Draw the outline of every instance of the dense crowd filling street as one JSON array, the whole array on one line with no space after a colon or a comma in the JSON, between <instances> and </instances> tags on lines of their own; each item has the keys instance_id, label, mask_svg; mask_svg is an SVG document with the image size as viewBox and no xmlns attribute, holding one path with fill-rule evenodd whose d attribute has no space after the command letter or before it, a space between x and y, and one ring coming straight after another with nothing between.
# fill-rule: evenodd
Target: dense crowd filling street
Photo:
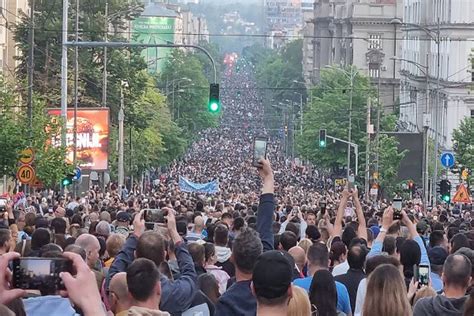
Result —
<instances>
[{"instance_id":1,"label":"dense crowd filling street","mask_svg":"<svg viewBox=\"0 0 474 316\"><path fill-rule=\"evenodd\" d=\"M129 315L238 316L267 315L321 316L354 315L373 316L474 315L474 293L472 289L474 272L474 222L471 205L458 206L442 204L430 208L420 199L405 200L399 208L391 200L365 201L355 186L334 186L333 179L315 166L298 164L284 156L281 138L265 131L261 90L255 89L254 67L244 61L239 61L239 67L228 69L222 79L221 90L222 111L219 126L201 131L184 156L173 163L142 191L138 186L132 190L112 183L104 189L93 187L86 195L75 198L52 191L39 191L29 195L21 193L8 197L0 230L0 315ZM266 156L253 158L255 137L267 138ZM218 185L218 193L207 193L194 187L215 181ZM195 190L183 190L179 177L184 177Z\"/></svg>"}]
</instances>

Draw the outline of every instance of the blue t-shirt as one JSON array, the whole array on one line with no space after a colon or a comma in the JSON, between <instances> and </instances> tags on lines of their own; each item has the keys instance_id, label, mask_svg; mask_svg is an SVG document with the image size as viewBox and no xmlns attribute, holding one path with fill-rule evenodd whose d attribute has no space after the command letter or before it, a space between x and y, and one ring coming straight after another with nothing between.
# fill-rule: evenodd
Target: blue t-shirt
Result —
<instances>
[{"instance_id":1,"label":"blue t-shirt","mask_svg":"<svg viewBox=\"0 0 474 316\"><path fill-rule=\"evenodd\" d=\"M351 308L349 295L347 289L345 285L339 282L335 281L337 293L337 310L338 310L346 314L352 313ZM304 289L309 292L310 287L313 277L309 275L309 277L297 279L293 281L293 285L298 286Z\"/></svg>"}]
</instances>

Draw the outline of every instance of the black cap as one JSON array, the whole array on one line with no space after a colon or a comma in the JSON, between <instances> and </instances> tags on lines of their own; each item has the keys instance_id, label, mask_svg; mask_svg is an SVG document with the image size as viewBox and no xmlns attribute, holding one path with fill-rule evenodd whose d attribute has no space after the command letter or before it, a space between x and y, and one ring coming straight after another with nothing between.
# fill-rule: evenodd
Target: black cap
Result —
<instances>
[{"instance_id":1,"label":"black cap","mask_svg":"<svg viewBox=\"0 0 474 316\"><path fill-rule=\"evenodd\" d=\"M433 265L440 265L438 266L444 265L444 263L449 254L448 253L445 249L439 246L436 246L431 249L430 249L428 253L430 262Z\"/></svg>"},{"instance_id":2,"label":"black cap","mask_svg":"<svg viewBox=\"0 0 474 316\"><path fill-rule=\"evenodd\" d=\"M259 256L253 270L253 275L252 279L255 290L256 296L268 299L278 298L284 296L292 282L293 270L293 266L291 263L291 257L287 252L272 250L264 253Z\"/></svg>"},{"instance_id":3,"label":"black cap","mask_svg":"<svg viewBox=\"0 0 474 316\"><path fill-rule=\"evenodd\" d=\"M124 211L117 213L116 220L119 222L130 222L131 218L130 214Z\"/></svg>"}]
</instances>

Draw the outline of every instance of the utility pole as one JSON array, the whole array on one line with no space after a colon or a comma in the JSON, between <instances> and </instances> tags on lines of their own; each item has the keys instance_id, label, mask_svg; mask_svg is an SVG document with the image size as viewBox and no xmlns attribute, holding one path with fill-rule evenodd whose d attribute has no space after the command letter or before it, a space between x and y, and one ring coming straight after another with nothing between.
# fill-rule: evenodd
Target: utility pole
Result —
<instances>
[{"instance_id":1,"label":"utility pole","mask_svg":"<svg viewBox=\"0 0 474 316\"><path fill-rule=\"evenodd\" d=\"M351 66L350 87L350 91L349 112L349 117L348 138L347 159L347 179L349 179L350 173L351 152L351 147L352 127L352 118L353 88L354 75L353 74L354 70ZM357 174L357 171L354 172Z\"/></svg>"},{"instance_id":2,"label":"utility pole","mask_svg":"<svg viewBox=\"0 0 474 316\"><path fill-rule=\"evenodd\" d=\"M371 131L371 100L370 96L369 96L367 104L367 140L366 151L365 172L365 197L367 201L369 199L370 181L370 162L369 164L370 157L370 153Z\"/></svg>"},{"instance_id":3,"label":"utility pole","mask_svg":"<svg viewBox=\"0 0 474 316\"><path fill-rule=\"evenodd\" d=\"M61 131L61 144L64 148L66 146L67 120L67 111L68 103L67 105L68 93L68 57L67 55L68 51L67 47L68 37L68 14L69 0L63 0L62 29L62 48L61 71L61 117L63 121Z\"/></svg>"},{"instance_id":4,"label":"utility pole","mask_svg":"<svg viewBox=\"0 0 474 316\"><path fill-rule=\"evenodd\" d=\"M300 94L300 136L302 136L303 132L303 114L304 116L303 111L303 94Z\"/></svg>"},{"instance_id":5,"label":"utility pole","mask_svg":"<svg viewBox=\"0 0 474 316\"><path fill-rule=\"evenodd\" d=\"M437 201L437 194L436 190L438 179L438 166L439 144L439 111L441 106L440 101L440 36L440 19L439 14L440 10L438 8L437 27L437 35L436 39L437 47L437 78L436 97L435 118L435 134L434 155L434 159L435 163L434 168L434 172L432 186L433 204L435 205Z\"/></svg>"},{"instance_id":6,"label":"utility pole","mask_svg":"<svg viewBox=\"0 0 474 316\"><path fill-rule=\"evenodd\" d=\"M73 166L76 167L77 159L77 119L78 97L79 73L78 51L78 47L75 47L74 54L75 61L74 66L74 107L73 130L73 140L74 144L73 153ZM75 28L75 41L77 42L79 39L79 13L80 3L79 5L80 0L76 0L76 5ZM73 187L73 193L75 198L77 192L77 184L74 180Z\"/></svg>"},{"instance_id":7,"label":"utility pole","mask_svg":"<svg viewBox=\"0 0 474 316\"><path fill-rule=\"evenodd\" d=\"M33 90L34 80L34 62L35 30L35 18L34 14L35 8L35 0L31 0L30 20L29 39L29 43L30 49L29 47L28 70L28 108L29 134L30 142L32 141L33 133L33 96L34 88Z\"/></svg>"},{"instance_id":8,"label":"utility pole","mask_svg":"<svg viewBox=\"0 0 474 316\"><path fill-rule=\"evenodd\" d=\"M118 150L118 185L121 187L124 183L124 97L123 88L125 83L122 81L120 89L120 108L118 116L119 129Z\"/></svg>"},{"instance_id":9,"label":"utility pole","mask_svg":"<svg viewBox=\"0 0 474 316\"><path fill-rule=\"evenodd\" d=\"M105 107L107 106L107 93L108 75L107 71L108 53L108 49L106 45L104 48L104 63L103 68L104 66L103 73L103 81L102 102L102 106ZM105 42L108 42L108 1L106 1L105 6L105 33L104 38L105 36Z\"/></svg>"}]
</instances>

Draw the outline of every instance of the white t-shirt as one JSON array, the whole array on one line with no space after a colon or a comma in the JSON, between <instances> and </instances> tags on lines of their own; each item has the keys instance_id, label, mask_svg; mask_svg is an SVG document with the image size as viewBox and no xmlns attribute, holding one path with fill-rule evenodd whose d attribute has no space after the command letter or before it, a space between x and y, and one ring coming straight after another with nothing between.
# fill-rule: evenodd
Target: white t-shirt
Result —
<instances>
[{"instance_id":1,"label":"white t-shirt","mask_svg":"<svg viewBox=\"0 0 474 316\"><path fill-rule=\"evenodd\" d=\"M365 301L366 292L367 288L367 278L365 278L360 281L357 291L356 302L354 316L363 314L362 313L362 309Z\"/></svg>"}]
</instances>

